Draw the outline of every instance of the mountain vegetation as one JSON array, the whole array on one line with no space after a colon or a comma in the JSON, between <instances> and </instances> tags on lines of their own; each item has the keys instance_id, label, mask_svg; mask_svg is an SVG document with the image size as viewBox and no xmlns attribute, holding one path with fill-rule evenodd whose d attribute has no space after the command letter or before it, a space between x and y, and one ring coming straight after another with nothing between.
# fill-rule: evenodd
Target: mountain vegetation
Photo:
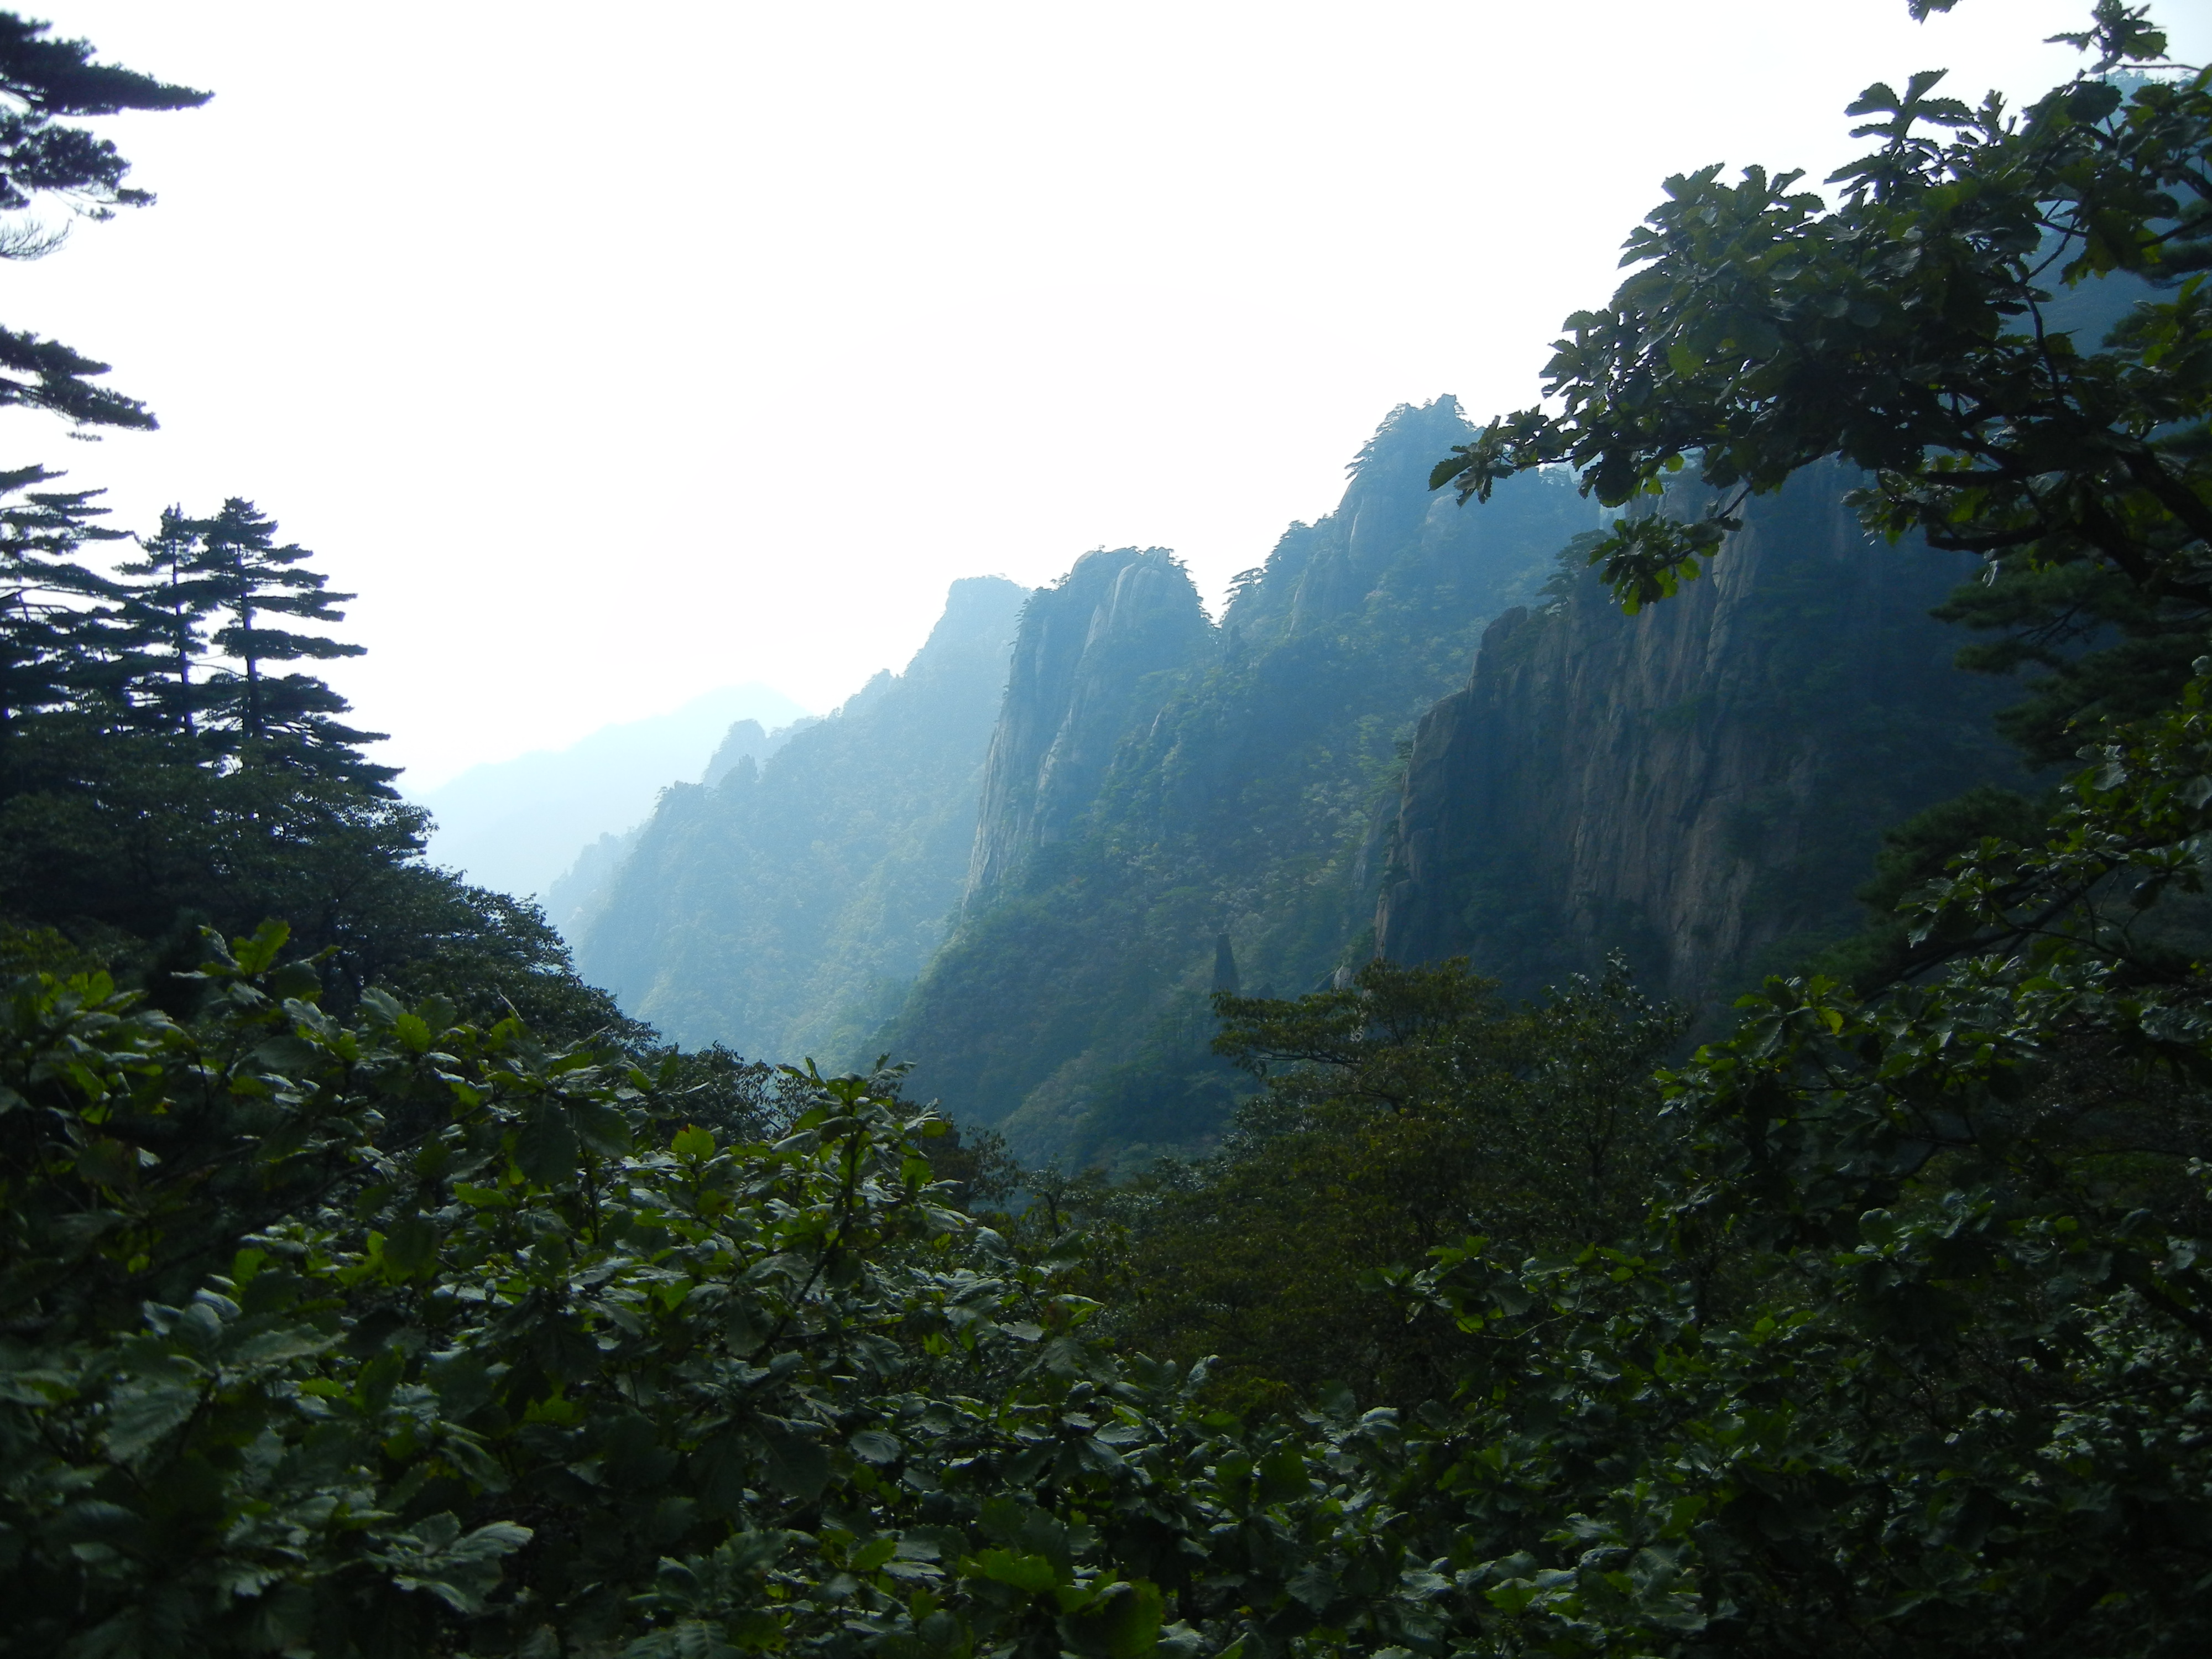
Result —
<instances>
[{"instance_id":1,"label":"mountain vegetation","mask_svg":"<svg viewBox=\"0 0 2212 1659\"><path fill-rule=\"evenodd\" d=\"M1856 895L1891 826L1972 785L2032 793L2035 775L1990 726L2007 684L1952 666L1949 630L1928 617L1972 563L1917 546L1877 551L1844 501L1851 471L1826 464L1743 511L1720 575L1673 606L1625 616L1570 544L1598 538L1599 521L1564 469L1516 476L1476 513L1429 491L1432 458L1477 437L1450 399L1394 412L1360 456L1338 512L1286 534L1267 565L1242 580L1218 629L1208 631L1186 582L1177 605L1132 605L1131 573L1095 553L1031 605L1000 720L962 923L896 1020L866 1048L910 1060L913 1085L1003 1133L1021 1158L1133 1169L1215 1145L1250 1085L1212 1050L1215 991L1340 987L1376 951L1409 963L1470 955L1518 997L1605 968L1620 951L1640 981L1698 1010L1710 1035L1733 995L1864 925ZM1081 655L1054 654L1054 638L1083 641Z\"/></svg>"},{"instance_id":2,"label":"mountain vegetation","mask_svg":"<svg viewBox=\"0 0 2212 1659\"><path fill-rule=\"evenodd\" d=\"M1138 1008L1168 1030L1162 987L1206 976L1204 1044L1224 1082L1213 1150L1123 1178L1011 1163L1004 1139L920 1106L896 1065L831 1075L665 1048L573 980L544 921L422 865L420 827L306 673L341 602L246 502L149 531L136 569L96 564L94 501L24 472L6 497L0 845L40 847L70 895L9 876L0 1091L0 1655L895 1659L1446 1659L1446 1656L2179 1655L2212 1642L2212 1015L2202 941L2212 811L2212 656L2168 660L2212 568L2212 72L2175 66L2142 9L2096 0L2083 71L2021 113L1877 86L1856 106L1876 147L1826 205L1764 173L1683 175L1637 236L1613 305L1571 319L1540 409L1475 429L1439 404L1393 420L1450 444L1370 448L1353 485L1437 462L1469 504L1389 490L1289 538L1212 630L1157 550L1100 555L1030 600L979 584L940 624L947 682L992 673L1042 699L1014 724L979 697L965 807L1004 803L1003 836L939 836L962 930L898 1017L906 1030L992 939L1032 932L1031 981L1079 974L1103 1006L1158 939ZM1444 801L1481 677L1396 760L1397 704L1327 710L1374 663L1358 630L1399 608L1406 675L1464 673L1471 636L1411 629L1469 570L1455 617L1535 681L1589 620L1583 567L1518 562L1516 522L1583 515L1577 479L1619 515L1574 526L1575 555L1627 610L1611 662L1746 648L1750 686L1773 684L1759 593L1856 628L1869 595L1911 611L1895 560L1984 559L1984 647L2048 666L2010 730L2034 769L2064 730L2084 763L2032 794L1981 784L1891 829L1872 865L1889 929L1823 945L1786 915L1778 932L1851 967L1768 976L1711 1041L1681 1052L1692 1009L1638 989L1629 956L1522 993L1466 963L1374 957L1346 860L1419 884L1419 801ZM1001 975L1014 1040L993 1058L1006 1123L1037 1124L1036 999ZM1254 850L1249 890L1310 895L1279 937L1222 909L1221 864L1184 825ZM746 776L756 792L794 756L927 703L921 662ZM2112 270L2145 292L2099 342L2043 325L2053 295ZM1771 544L1795 522L1828 525L1839 472L1876 542L1824 538L1770 588ZM870 801L884 845L952 818L950 789L898 809ZM1230 764L1171 765L1173 755L1305 757L1279 793ZM1281 702L1306 745L1242 742ZM4 18L0 46L38 66L41 27ZM1421 559L1491 524L1499 557ZM692 834L744 765L664 826ZM1715 731L1702 704L1674 723L1692 757ZM1244 815L1290 806L1285 855ZM1102 759L1094 736L1151 706Z\"/></svg>"},{"instance_id":3,"label":"mountain vegetation","mask_svg":"<svg viewBox=\"0 0 2212 1659\"><path fill-rule=\"evenodd\" d=\"M605 911L620 871L644 834L647 821L642 819L621 833L605 833L583 848L568 869L545 889L542 900L550 920L573 949L580 946ZM817 717L804 716L772 730L764 729L757 720L743 717L731 723L708 759L698 781L708 788L719 787L744 762L757 768L795 732L818 722Z\"/></svg>"}]
</instances>

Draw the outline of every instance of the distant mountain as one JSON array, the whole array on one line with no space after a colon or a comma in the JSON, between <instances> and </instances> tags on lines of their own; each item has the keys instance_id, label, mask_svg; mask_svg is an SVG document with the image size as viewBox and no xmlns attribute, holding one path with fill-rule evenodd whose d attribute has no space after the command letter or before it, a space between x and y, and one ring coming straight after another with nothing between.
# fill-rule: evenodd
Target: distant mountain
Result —
<instances>
[{"instance_id":1,"label":"distant mountain","mask_svg":"<svg viewBox=\"0 0 2212 1659\"><path fill-rule=\"evenodd\" d=\"M627 831L649 814L659 791L673 782L699 778L737 721L781 726L805 717L807 710L769 686L750 683L713 690L665 714L605 727L560 750L543 750L472 768L447 783L410 797L432 812L437 823L428 848L434 861L459 869L476 884L523 896L544 893L585 848L603 836Z\"/></svg>"},{"instance_id":2,"label":"distant mountain","mask_svg":"<svg viewBox=\"0 0 2212 1659\"><path fill-rule=\"evenodd\" d=\"M605 834L582 849L571 866L545 889L541 897L549 918L573 949L578 949L606 907L623 866L637 845L647 825L641 820L623 832ZM720 786L743 764L757 768L794 733L820 723L819 717L808 715L769 732L753 719L738 720L731 726L697 781L710 789Z\"/></svg>"},{"instance_id":3,"label":"distant mountain","mask_svg":"<svg viewBox=\"0 0 2212 1659\"><path fill-rule=\"evenodd\" d=\"M1097 550L1082 556L1061 581L1038 592L1029 605L987 766L977 837L971 860L967 902L974 907L1014 872L1032 848L1059 841L1075 830L1099 790L1121 740L1135 723L1157 712L1163 676L1173 677L1211 649L1214 636L1192 580L1171 552L1158 548Z\"/></svg>"},{"instance_id":4,"label":"distant mountain","mask_svg":"<svg viewBox=\"0 0 2212 1659\"><path fill-rule=\"evenodd\" d=\"M984 766L1027 589L1000 577L954 581L942 617L902 675L880 674L830 717L798 732L763 759L747 750L744 733L708 769L711 783L669 787L631 846L611 843L586 856L620 867L577 942L580 972L616 993L625 1010L690 1046L718 1040L762 1059L831 1058L855 1047L890 1013L941 941L968 882Z\"/></svg>"},{"instance_id":5,"label":"distant mountain","mask_svg":"<svg viewBox=\"0 0 2212 1659\"><path fill-rule=\"evenodd\" d=\"M741 720L732 725L697 781L708 787L718 787L747 758L760 765L794 733L820 722L820 717L806 715L790 724L765 731L756 720Z\"/></svg>"},{"instance_id":6,"label":"distant mountain","mask_svg":"<svg viewBox=\"0 0 2212 1659\"><path fill-rule=\"evenodd\" d=\"M539 896L550 921L574 951L601 914L623 865L637 845L646 826L643 821L620 833L606 833L582 849L568 869L553 881Z\"/></svg>"}]
</instances>

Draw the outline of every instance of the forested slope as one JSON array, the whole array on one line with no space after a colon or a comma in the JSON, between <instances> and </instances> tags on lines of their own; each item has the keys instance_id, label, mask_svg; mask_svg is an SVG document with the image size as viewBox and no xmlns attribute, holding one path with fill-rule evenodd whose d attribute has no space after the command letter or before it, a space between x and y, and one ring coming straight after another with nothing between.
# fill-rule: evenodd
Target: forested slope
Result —
<instances>
[{"instance_id":1,"label":"forested slope","mask_svg":"<svg viewBox=\"0 0 2212 1659\"><path fill-rule=\"evenodd\" d=\"M902 675L880 674L829 719L796 732L760 765L744 757L715 784L669 787L624 861L577 953L581 972L613 990L625 1008L682 1042L724 1042L748 1054L789 1060L842 1048L878 1020L930 956L962 896L972 848L982 763L1006 673L1007 651L1026 589L999 577L955 581L942 617Z\"/></svg>"},{"instance_id":2,"label":"forested slope","mask_svg":"<svg viewBox=\"0 0 2212 1659\"><path fill-rule=\"evenodd\" d=\"M696 778L732 724L750 720L776 726L805 717L805 710L770 686L750 684L721 687L664 714L606 726L561 750L532 751L510 759L476 765L429 791L407 793L435 822L429 845L432 857L489 887L523 898L550 899L550 890L583 848L605 836L620 836L647 816L659 790L672 780Z\"/></svg>"}]
</instances>

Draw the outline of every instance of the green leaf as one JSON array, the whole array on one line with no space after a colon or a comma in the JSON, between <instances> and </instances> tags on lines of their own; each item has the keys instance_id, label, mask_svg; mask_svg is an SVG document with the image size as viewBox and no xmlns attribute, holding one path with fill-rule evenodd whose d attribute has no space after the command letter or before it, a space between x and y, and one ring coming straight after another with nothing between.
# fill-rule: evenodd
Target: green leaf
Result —
<instances>
[{"instance_id":1,"label":"green leaf","mask_svg":"<svg viewBox=\"0 0 2212 1659\"><path fill-rule=\"evenodd\" d=\"M573 1180L579 1166L580 1147L567 1111L556 1101L537 1102L517 1136L516 1162L525 1176L536 1183L550 1188L564 1187Z\"/></svg>"},{"instance_id":2,"label":"green leaf","mask_svg":"<svg viewBox=\"0 0 2212 1659\"><path fill-rule=\"evenodd\" d=\"M629 1123L621 1112L600 1102L580 1102L570 1108L571 1122L586 1150L604 1158L620 1158L627 1155L632 1147Z\"/></svg>"},{"instance_id":3,"label":"green leaf","mask_svg":"<svg viewBox=\"0 0 2212 1659\"><path fill-rule=\"evenodd\" d=\"M1031 1594L1042 1594L1053 1589L1060 1579L1052 1562L1044 1556L995 1548L983 1551L975 1558L974 1575L992 1579Z\"/></svg>"},{"instance_id":4,"label":"green leaf","mask_svg":"<svg viewBox=\"0 0 2212 1659\"><path fill-rule=\"evenodd\" d=\"M393 1223L386 1237L382 1254L387 1275L393 1282L403 1282L427 1273L437 1265L440 1240L437 1227L428 1217L419 1214L404 1217Z\"/></svg>"},{"instance_id":5,"label":"green leaf","mask_svg":"<svg viewBox=\"0 0 2212 1659\"><path fill-rule=\"evenodd\" d=\"M340 1333L322 1331L307 1325L286 1325L250 1333L227 1347L223 1358L226 1366L239 1367L277 1364L327 1352L343 1340Z\"/></svg>"},{"instance_id":6,"label":"green leaf","mask_svg":"<svg viewBox=\"0 0 2212 1659\"><path fill-rule=\"evenodd\" d=\"M1281 1504L1306 1494L1311 1488L1303 1457L1297 1447L1287 1444L1263 1459L1258 1465L1258 1501L1263 1504Z\"/></svg>"},{"instance_id":7,"label":"green leaf","mask_svg":"<svg viewBox=\"0 0 2212 1659\"><path fill-rule=\"evenodd\" d=\"M760 1432L767 1454L769 1479L777 1488L803 1501L812 1501L826 1488L831 1472L827 1449L817 1441L783 1419L768 1418L761 1420Z\"/></svg>"},{"instance_id":8,"label":"green leaf","mask_svg":"<svg viewBox=\"0 0 2212 1659\"><path fill-rule=\"evenodd\" d=\"M501 1559L522 1547L533 1535L531 1529L508 1522L492 1522L462 1536L456 1518L449 1512L430 1516L410 1530L387 1539L385 1548L370 1558L393 1570L393 1582L399 1589L429 1593L459 1613L469 1614L483 1612L488 1595L500 1580Z\"/></svg>"},{"instance_id":9,"label":"green leaf","mask_svg":"<svg viewBox=\"0 0 2212 1659\"><path fill-rule=\"evenodd\" d=\"M1158 1644L1164 1607L1163 1597L1156 1586L1146 1580L1113 1583L1087 1606L1057 1620L1062 1640L1070 1650L1090 1659L1145 1659Z\"/></svg>"},{"instance_id":10,"label":"green leaf","mask_svg":"<svg viewBox=\"0 0 2212 1659\"><path fill-rule=\"evenodd\" d=\"M110 1396L104 1440L107 1455L118 1462L132 1464L193 1416L204 1397L203 1386L194 1380L157 1378L131 1378L119 1384Z\"/></svg>"},{"instance_id":11,"label":"green leaf","mask_svg":"<svg viewBox=\"0 0 2212 1659\"><path fill-rule=\"evenodd\" d=\"M232 956L240 969L248 975L262 974L270 969L289 937L289 924L273 919L264 921L250 938L234 939L231 943Z\"/></svg>"},{"instance_id":12,"label":"green leaf","mask_svg":"<svg viewBox=\"0 0 2212 1659\"><path fill-rule=\"evenodd\" d=\"M882 1466L896 1462L902 1454L903 1447L897 1437L881 1430L866 1429L853 1434L848 1443L854 1455L864 1462Z\"/></svg>"},{"instance_id":13,"label":"green leaf","mask_svg":"<svg viewBox=\"0 0 2212 1659\"><path fill-rule=\"evenodd\" d=\"M848 1564L850 1570L858 1573L874 1572L892 1559L898 1548L898 1539L888 1536L873 1540L856 1549L850 1557Z\"/></svg>"}]
</instances>

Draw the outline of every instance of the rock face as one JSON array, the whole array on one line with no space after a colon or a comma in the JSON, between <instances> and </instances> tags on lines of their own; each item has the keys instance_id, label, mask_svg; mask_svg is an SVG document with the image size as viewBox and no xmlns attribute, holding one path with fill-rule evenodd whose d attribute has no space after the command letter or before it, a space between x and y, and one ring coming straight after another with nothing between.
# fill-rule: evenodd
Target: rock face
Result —
<instances>
[{"instance_id":1,"label":"rock face","mask_svg":"<svg viewBox=\"0 0 2212 1659\"><path fill-rule=\"evenodd\" d=\"M1094 551L1083 556L1057 585L1036 591L1024 608L1000 715L991 741L969 880L969 902L973 904L1006 881L1040 847L1066 839L1096 798L1120 741L1164 702L1174 677L1211 649L1214 635L1192 580L1170 552L1156 548Z\"/></svg>"},{"instance_id":2,"label":"rock face","mask_svg":"<svg viewBox=\"0 0 2212 1659\"><path fill-rule=\"evenodd\" d=\"M1855 923L1851 889L1866 877L1881 830L1979 781L2027 785L1988 718L2011 690L1949 665L1959 636L1925 615L1972 562L1868 538L1842 499L1853 480L1833 467L1813 470L1753 507L1699 580L1632 618L1620 612L1592 572L1565 574L1547 605L1510 611L1486 629L1469 684L1437 704L1419 724L1389 845L1375 927L1380 953L1407 963L1462 955L1525 994L1621 949L1647 986L1688 1002L1719 999Z\"/></svg>"},{"instance_id":3,"label":"rock face","mask_svg":"<svg viewBox=\"0 0 2212 1659\"><path fill-rule=\"evenodd\" d=\"M580 971L616 994L625 1010L690 1046L715 1041L776 1060L842 1052L880 1022L942 939L966 884L983 764L1006 674L1007 655L1028 590L995 576L953 582L943 617L902 675L880 674L830 718L793 732L762 761L740 752L716 785L671 787L628 854L577 954Z\"/></svg>"}]
</instances>

